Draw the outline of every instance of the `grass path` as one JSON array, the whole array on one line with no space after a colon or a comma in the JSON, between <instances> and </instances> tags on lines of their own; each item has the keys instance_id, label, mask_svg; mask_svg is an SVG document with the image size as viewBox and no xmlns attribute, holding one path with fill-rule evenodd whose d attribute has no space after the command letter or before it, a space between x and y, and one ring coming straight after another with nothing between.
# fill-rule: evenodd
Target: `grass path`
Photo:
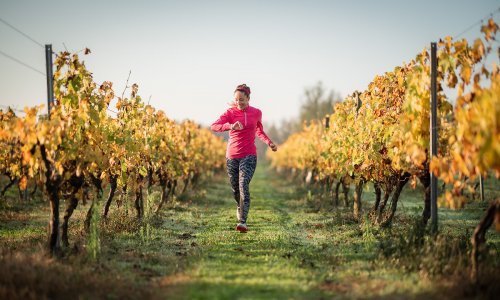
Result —
<instances>
[{"instance_id":1,"label":"grass path","mask_svg":"<svg viewBox=\"0 0 500 300\"><path fill-rule=\"evenodd\" d=\"M303 233L295 230L294 222L286 203L290 194L283 190L277 190L277 181L270 178L263 168L258 167L251 184L251 195L252 199L248 222L249 233L240 233L235 231L236 219L235 205L230 199L229 183L226 190L216 193L225 195L224 204L213 209L203 216L203 227L197 237L197 241L204 250L200 259L188 274L191 279L184 287L182 294L185 299L259 299L320 298L323 293L317 288L316 275L310 267L301 267L308 262L298 255L305 241Z\"/></svg>"}]
</instances>

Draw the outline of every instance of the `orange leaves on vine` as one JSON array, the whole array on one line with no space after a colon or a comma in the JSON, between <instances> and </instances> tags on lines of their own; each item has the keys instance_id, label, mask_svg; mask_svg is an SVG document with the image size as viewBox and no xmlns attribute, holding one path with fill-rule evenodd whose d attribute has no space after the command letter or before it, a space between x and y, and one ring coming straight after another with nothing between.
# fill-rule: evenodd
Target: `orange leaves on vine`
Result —
<instances>
[{"instance_id":1,"label":"orange leaves on vine","mask_svg":"<svg viewBox=\"0 0 500 300\"><path fill-rule=\"evenodd\" d=\"M492 18L488 20L487 24L482 26L481 28L481 32L484 34L486 41L490 41L490 40L494 39L495 36L499 28L499 26L495 23L493 19Z\"/></svg>"}]
</instances>

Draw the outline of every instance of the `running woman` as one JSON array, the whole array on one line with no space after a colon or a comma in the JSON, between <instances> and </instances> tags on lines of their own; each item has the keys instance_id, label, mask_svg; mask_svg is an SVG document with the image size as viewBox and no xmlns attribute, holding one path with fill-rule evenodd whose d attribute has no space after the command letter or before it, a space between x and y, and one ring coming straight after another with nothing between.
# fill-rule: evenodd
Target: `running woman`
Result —
<instances>
[{"instance_id":1,"label":"running woman","mask_svg":"<svg viewBox=\"0 0 500 300\"><path fill-rule=\"evenodd\" d=\"M256 168L257 160L255 141L255 136L259 137L262 141L268 145L273 151L277 151L277 147L265 133L263 129L262 120L262 112L258 109L249 105L251 89L245 84L237 86L234 92L234 103L211 126L211 130L218 132L229 131L229 139L226 154L227 170L235 201L237 205L237 215L238 223L236 230L242 232L246 232L248 228L246 223L250 205L250 201L249 184Z\"/></svg>"}]
</instances>

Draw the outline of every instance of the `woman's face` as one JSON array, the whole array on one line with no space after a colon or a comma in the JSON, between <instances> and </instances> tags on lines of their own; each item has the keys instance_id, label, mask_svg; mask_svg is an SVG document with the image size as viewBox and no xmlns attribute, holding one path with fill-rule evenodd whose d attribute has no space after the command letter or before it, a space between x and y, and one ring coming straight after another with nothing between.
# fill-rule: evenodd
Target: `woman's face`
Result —
<instances>
[{"instance_id":1,"label":"woman's face","mask_svg":"<svg viewBox=\"0 0 500 300\"><path fill-rule=\"evenodd\" d=\"M234 98L236 106L241 110L245 109L248 106L249 102L249 97L244 93L240 91L236 91L234 94Z\"/></svg>"}]
</instances>

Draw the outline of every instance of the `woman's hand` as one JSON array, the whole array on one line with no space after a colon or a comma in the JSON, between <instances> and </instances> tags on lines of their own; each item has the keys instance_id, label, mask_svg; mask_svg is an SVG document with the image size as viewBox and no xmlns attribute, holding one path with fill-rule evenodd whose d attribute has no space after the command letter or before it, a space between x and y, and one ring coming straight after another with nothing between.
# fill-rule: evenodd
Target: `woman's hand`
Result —
<instances>
[{"instance_id":1,"label":"woman's hand","mask_svg":"<svg viewBox=\"0 0 500 300\"><path fill-rule=\"evenodd\" d=\"M270 143L269 146L272 150L272 151L276 152L277 151L277 147L274 143Z\"/></svg>"},{"instance_id":2,"label":"woman's hand","mask_svg":"<svg viewBox=\"0 0 500 300\"><path fill-rule=\"evenodd\" d=\"M231 130L239 130L243 129L243 124L242 126L241 122L238 121L234 123L231 126Z\"/></svg>"}]
</instances>

